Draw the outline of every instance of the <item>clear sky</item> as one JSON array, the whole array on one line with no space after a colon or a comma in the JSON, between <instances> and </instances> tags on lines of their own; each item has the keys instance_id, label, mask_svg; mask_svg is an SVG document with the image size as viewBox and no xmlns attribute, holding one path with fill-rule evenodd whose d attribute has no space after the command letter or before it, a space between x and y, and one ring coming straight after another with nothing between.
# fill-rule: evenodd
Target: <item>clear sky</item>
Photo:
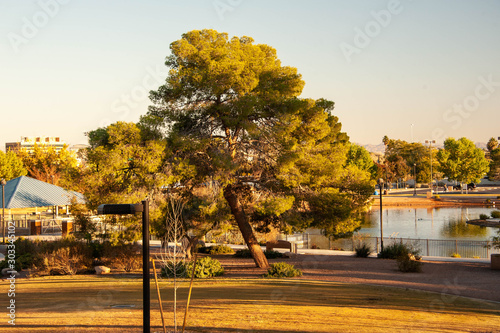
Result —
<instances>
[{"instance_id":1,"label":"clear sky","mask_svg":"<svg viewBox=\"0 0 500 333\"><path fill-rule=\"evenodd\" d=\"M87 143L84 133L120 120L136 122L150 104L147 92L158 87L166 77L165 57L169 54L169 44L189 30L210 28L236 36L252 36L256 42L274 46L283 65L296 66L306 82L302 97L330 99L336 103L335 112L352 141L363 144L379 144L384 135L409 141L437 140L441 143L445 137L467 137L476 142L485 142L491 137L500 136L500 1L496 0L343 0L141 0L1 0L0 5L0 106L1 114L0 147L23 136L58 136L69 144Z\"/></svg>"}]
</instances>

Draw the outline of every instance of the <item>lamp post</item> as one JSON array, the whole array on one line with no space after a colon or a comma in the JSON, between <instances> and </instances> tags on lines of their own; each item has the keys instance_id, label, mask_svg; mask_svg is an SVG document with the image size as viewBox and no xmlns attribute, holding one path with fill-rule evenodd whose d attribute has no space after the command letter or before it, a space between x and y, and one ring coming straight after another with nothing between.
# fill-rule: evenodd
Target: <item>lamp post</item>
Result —
<instances>
[{"instance_id":1,"label":"lamp post","mask_svg":"<svg viewBox=\"0 0 500 333\"><path fill-rule=\"evenodd\" d=\"M148 200L144 200L141 204L103 204L98 207L98 214L115 214L119 215L134 214L142 211L143 241L143 315L143 333L150 333L150 283L149 260L149 207Z\"/></svg>"},{"instance_id":2,"label":"lamp post","mask_svg":"<svg viewBox=\"0 0 500 333\"><path fill-rule=\"evenodd\" d=\"M0 182L0 183L2 187L2 225L3 229L2 230L3 240L3 244L5 244L5 232L6 228L5 223L5 190L6 180L2 178L2 179Z\"/></svg>"},{"instance_id":3,"label":"lamp post","mask_svg":"<svg viewBox=\"0 0 500 333\"><path fill-rule=\"evenodd\" d=\"M414 165L414 192L413 196L417 196L416 189L417 184L416 175L416 163L414 163L413 167Z\"/></svg>"},{"instance_id":4,"label":"lamp post","mask_svg":"<svg viewBox=\"0 0 500 333\"><path fill-rule=\"evenodd\" d=\"M384 183L384 181L381 177L379 180L380 199L380 223L381 241L381 251L383 251L383 221L382 202L382 194Z\"/></svg>"},{"instance_id":5,"label":"lamp post","mask_svg":"<svg viewBox=\"0 0 500 333\"><path fill-rule=\"evenodd\" d=\"M432 161L432 144L437 142L434 140L425 140L426 145L427 143L429 144L430 154L430 180L431 192L433 192L433 178Z\"/></svg>"}]
</instances>

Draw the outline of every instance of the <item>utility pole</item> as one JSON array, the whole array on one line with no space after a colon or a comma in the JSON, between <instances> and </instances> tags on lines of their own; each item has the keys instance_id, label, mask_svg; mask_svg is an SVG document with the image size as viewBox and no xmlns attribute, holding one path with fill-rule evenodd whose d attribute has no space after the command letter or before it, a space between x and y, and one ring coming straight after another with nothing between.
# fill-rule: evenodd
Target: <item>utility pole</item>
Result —
<instances>
[{"instance_id":1,"label":"utility pole","mask_svg":"<svg viewBox=\"0 0 500 333\"><path fill-rule=\"evenodd\" d=\"M432 156L432 146L433 142L435 145L436 141L434 140L425 140L426 145L427 143L429 144L430 154L430 182L431 192L433 192L433 173Z\"/></svg>"}]
</instances>

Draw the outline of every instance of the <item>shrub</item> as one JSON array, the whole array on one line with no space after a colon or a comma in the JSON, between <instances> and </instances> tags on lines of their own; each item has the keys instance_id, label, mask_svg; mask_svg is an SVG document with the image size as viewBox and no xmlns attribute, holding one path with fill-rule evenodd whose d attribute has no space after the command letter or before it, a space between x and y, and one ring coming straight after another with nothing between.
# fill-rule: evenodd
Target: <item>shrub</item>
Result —
<instances>
[{"instance_id":1,"label":"shrub","mask_svg":"<svg viewBox=\"0 0 500 333\"><path fill-rule=\"evenodd\" d=\"M273 250L265 250L264 253L267 259L270 259L283 258L284 255L281 252ZM235 252L234 256L240 258L253 258L249 249L240 249Z\"/></svg>"},{"instance_id":2,"label":"shrub","mask_svg":"<svg viewBox=\"0 0 500 333\"><path fill-rule=\"evenodd\" d=\"M440 195L436 195L435 194L434 199L439 200L440 200Z\"/></svg>"},{"instance_id":3,"label":"shrub","mask_svg":"<svg viewBox=\"0 0 500 333\"><path fill-rule=\"evenodd\" d=\"M399 256L397 259L398 269L402 272L421 272L423 263L414 256L414 255L410 254L406 254L406 255Z\"/></svg>"},{"instance_id":4,"label":"shrub","mask_svg":"<svg viewBox=\"0 0 500 333\"><path fill-rule=\"evenodd\" d=\"M140 269L142 266L142 257L140 253L141 248L139 245L130 243L120 243L116 245L112 245L112 244L108 242L101 245L103 246L101 258L104 265L112 265L119 269L123 269L127 272Z\"/></svg>"},{"instance_id":5,"label":"shrub","mask_svg":"<svg viewBox=\"0 0 500 333\"><path fill-rule=\"evenodd\" d=\"M210 257L205 257L197 259L194 274L194 278L208 278L213 277L220 276L224 274L224 269L221 265L219 261ZM175 264L175 266L173 262L167 262L161 271L162 276L172 278L174 275L174 270L177 277L191 278L193 267L193 262L188 262L180 261Z\"/></svg>"},{"instance_id":6,"label":"shrub","mask_svg":"<svg viewBox=\"0 0 500 333\"><path fill-rule=\"evenodd\" d=\"M480 220L486 220L490 217L488 215L484 214L480 214L479 217Z\"/></svg>"},{"instance_id":7,"label":"shrub","mask_svg":"<svg viewBox=\"0 0 500 333\"><path fill-rule=\"evenodd\" d=\"M284 257L283 253L279 252L280 251L270 250L265 250L264 253L267 259L271 259L282 258Z\"/></svg>"},{"instance_id":8,"label":"shrub","mask_svg":"<svg viewBox=\"0 0 500 333\"><path fill-rule=\"evenodd\" d=\"M197 252L203 254L208 254L211 247L204 246L200 246L198 247L197 248Z\"/></svg>"},{"instance_id":9,"label":"shrub","mask_svg":"<svg viewBox=\"0 0 500 333\"><path fill-rule=\"evenodd\" d=\"M283 262L279 262L271 265L264 277L271 278L278 278L291 277L302 276L302 272L298 269L295 269L294 266Z\"/></svg>"},{"instance_id":10,"label":"shrub","mask_svg":"<svg viewBox=\"0 0 500 333\"><path fill-rule=\"evenodd\" d=\"M216 245L209 248L207 253L212 255L223 254L234 254L235 252L232 248L226 245Z\"/></svg>"},{"instance_id":11,"label":"shrub","mask_svg":"<svg viewBox=\"0 0 500 333\"><path fill-rule=\"evenodd\" d=\"M378 258L387 259L397 259L398 257L410 254L414 256L418 255L420 251L412 246L408 244L402 243L394 243L390 245L385 247L384 248L380 253L377 254Z\"/></svg>"},{"instance_id":12,"label":"shrub","mask_svg":"<svg viewBox=\"0 0 500 333\"><path fill-rule=\"evenodd\" d=\"M63 247L44 255L44 269L51 275L73 275L79 272L86 272L91 269L92 261L90 257L86 256L86 253L74 249L70 247Z\"/></svg>"},{"instance_id":13,"label":"shrub","mask_svg":"<svg viewBox=\"0 0 500 333\"><path fill-rule=\"evenodd\" d=\"M182 261L178 261L176 262L172 261L164 262L165 266L161 269L161 276L164 277L169 278L173 278L174 276L183 278L188 276L187 275L187 266L186 262Z\"/></svg>"},{"instance_id":14,"label":"shrub","mask_svg":"<svg viewBox=\"0 0 500 333\"><path fill-rule=\"evenodd\" d=\"M361 257L365 258L369 256L370 255L372 251L371 247L367 244L366 243L362 243L355 248L355 256L357 257Z\"/></svg>"},{"instance_id":15,"label":"shrub","mask_svg":"<svg viewBox=\"0 0 500 333\"><path fill-rule=\"evenodd\" d=\"M456 258L461 258L461 255L458 253L453 253L452 252L451 257Z\"/></svg>"},{"instance_id":16,"label":"shrub","mask_svg":"<svg viewBox=\"0 0 500 333\"><path fill-rule=\"evenodd\" d=\"M195 278L206 278L220 276L224 274L224 269L221 265L219 261L210 257L205 257L197 259L196 264L194 275ZM191 277L193 265L191 261L187 266L187 277Z\"/></svg>"},{"instance_id":17,"label":"shrub","mask_svg":"<svg viewBox=\"0 0 500 333\"><path fill-rule=\"evenodd\" d=\"M500 218L500 211L496 210L491 212L491 217L494 218Z\"/></svg>"},{"instance_id":18,"label":"shrub","mask_svg":"<svg viewBox=\"0 0 500 333\"><path fill-rule=\"evenodd\" d=\"M100 242L92 242L88 243L71 237L66 237L55 241L32 241L28 239L19 238L15 243L16 247L16 270L31 269L38 274L54 274L63 275L67 274L71 275L81 273L93 273L93 266L97 263L105 265L114 265L117 267L122 268L127 272L141 267L140 245L122 243L113 246L110 242L98 243ZM0 263L1 268L4 263Z\"/></svg>"},{"instance_id":19,"label":"shrub","mask_svg":"<svg viewBox=\"0 0 500 333\"><path fill-rule=\"evenodd\" d=\"M234 256L238 258L252 258L252 257L251 253L249 249L240 249L235 252Z\"/></svg>"}]
</instances>

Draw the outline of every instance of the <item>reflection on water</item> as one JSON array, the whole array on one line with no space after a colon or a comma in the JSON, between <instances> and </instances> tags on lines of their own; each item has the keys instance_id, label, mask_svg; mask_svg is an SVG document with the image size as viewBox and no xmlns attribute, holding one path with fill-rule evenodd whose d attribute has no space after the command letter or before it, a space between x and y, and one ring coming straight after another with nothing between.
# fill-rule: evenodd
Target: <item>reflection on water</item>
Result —
<instances>
[{"instance_id":1,"label":"reflection on water","mask_svg":"<svg viewBox=\"0 0 500 333\"><path fill-rule=\"evenodd\" d=\"M488 235L488 228L475 225L470 225L463 221L450 221L442 226L441 233L444 239L453 238L453 239L460 238L483 238Z\"/></svg>"},{"instance_id":2,"label":"reflection on water","mask_svg":"<svg viewBox=\"0 0 500 333\"><path fill-rule=\"evenodd\" d=\"M442 208L392 208L384 209L383 214L383 221L384 237L395 236L405 238L438 239L461 239L490 240L492 236L496 234L496 229L476 226L467 224L466 221L479 218L479 214L490 214L493 209L482 207L446 207ZM374 209L366 214L365 220L359 232L373 236L380 236L380 211Z\"/></svg>"}]
</instances>

